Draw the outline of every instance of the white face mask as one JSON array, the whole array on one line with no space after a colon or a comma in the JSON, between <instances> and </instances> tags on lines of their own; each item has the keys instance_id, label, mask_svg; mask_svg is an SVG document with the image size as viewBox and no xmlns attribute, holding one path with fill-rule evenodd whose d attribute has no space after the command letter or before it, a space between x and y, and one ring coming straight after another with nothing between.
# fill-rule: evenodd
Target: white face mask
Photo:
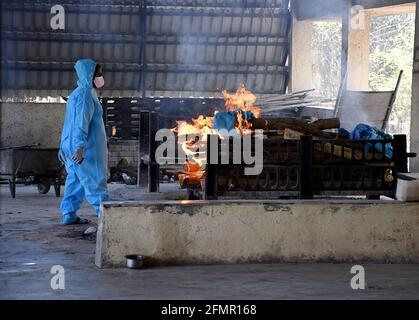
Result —
<instances>
[{"instance_id":1,"label":"white face mask","mask_svg":"<svg viewBox=\"0 0 419 320\"><path fill-rule=\"evenodd\" d=\"M100 88L103 87L105 82L104 83L104 79L103 76L99 76L101 77L95 77L94 79L94 83L96 87L96 88Z\"/></svg>"}]
</instances>

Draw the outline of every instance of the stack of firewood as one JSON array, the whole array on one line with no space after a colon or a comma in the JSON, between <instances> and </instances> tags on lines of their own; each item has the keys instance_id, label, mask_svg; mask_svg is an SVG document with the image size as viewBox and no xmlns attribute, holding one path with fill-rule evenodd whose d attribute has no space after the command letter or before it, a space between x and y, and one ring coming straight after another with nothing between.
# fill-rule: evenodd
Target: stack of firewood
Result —
<instances>
[{"instance_id":1,"label":"stack of firewood","mask_svg":"<svg viewBox=\"0 0 419 320\"><path fill-rule=\"evenodd\" d=\"M279 138L286 139L294 139L299 140L302 135L309 135L313 136L313 139L333 139L342 138L337 132L325 131L328 130L340 128L340 121L338 118L324 119L320 119L312 122L298 119L296 118L259 118L248 121L252 124L251 130L255 130L260 129L266 132L274 132ZM168 170L174 173L178 174L179 181L181 188L202 189L205 176L205 170L204 172L198 163L186 161L183 170ZM315 150L317 151L329 153L335 151L329 150ZM192 140L192 144L197 142L197 140Z\"/></svg>"},{"instance_id":2,"label":"stack of firewood","mask_svg":"<svg viewBox=\"0 0 419 320\"><path fill-rule=\"evenodd\" d=\"M331 139L342 138L337 133L323 130L336 129L340 127L340 121L338 118L322 119L311 122L294 118L260 118L251 120L252 130L261 129L271 131L277 131L279 136L285 139L299 139L303 135L311 135L315 138Z\"/></svg>"}]
</instances>

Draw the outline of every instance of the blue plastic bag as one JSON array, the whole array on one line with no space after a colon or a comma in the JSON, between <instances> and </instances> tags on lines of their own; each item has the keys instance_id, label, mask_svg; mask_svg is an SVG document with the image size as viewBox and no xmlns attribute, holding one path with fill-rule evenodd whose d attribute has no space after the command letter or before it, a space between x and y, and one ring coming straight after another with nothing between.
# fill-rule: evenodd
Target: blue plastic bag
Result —
<instances>
[{"instance_id":1,"label":"blue plastic bag","mask_svg":"<svg viewBox=\"0 0 419 320\"><path fill-rule=\"evenodd\" d=\"M350 140L388 140L392 139L392 136L383 132L377 128L366 124L360 123L350 132L349 136ZM387 143L385 145L385 154L387 158L393 158L393 149L391 144ZM378 143L379 144L375 144L375 151L382 153L383 151L383 145ZM370 151L371 145L366 143L365 148L365 152Z\"/></svg>"}]
</instances>

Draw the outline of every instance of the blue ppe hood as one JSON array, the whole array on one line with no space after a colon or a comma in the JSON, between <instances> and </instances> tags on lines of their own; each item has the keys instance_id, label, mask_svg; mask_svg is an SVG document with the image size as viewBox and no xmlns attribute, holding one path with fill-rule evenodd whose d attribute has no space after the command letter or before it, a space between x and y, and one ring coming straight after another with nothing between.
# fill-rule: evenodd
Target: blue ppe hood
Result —
<instances>
[{"instance_id":1,"label":"blue ppe hood","mask_svg":"<svg viewBox=\"0 0 419 320\"><path fill-rule=\"evenodd\" d=\"M93 60L89 59L81 59L76 62L75 67L76 72L78 77L78 81L77 83L78 87L87 88L93 88L93 82L94 72L96 67L96 63Z\"/></svg>"}]
</instances>

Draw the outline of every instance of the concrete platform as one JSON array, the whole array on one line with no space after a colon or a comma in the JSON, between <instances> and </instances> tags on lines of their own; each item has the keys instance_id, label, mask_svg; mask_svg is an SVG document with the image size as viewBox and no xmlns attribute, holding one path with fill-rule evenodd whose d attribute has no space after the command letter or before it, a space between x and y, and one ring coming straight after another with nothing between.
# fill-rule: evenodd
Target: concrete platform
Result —
<instances>
[{"instance_id":1,"label":"concrete platform","mask_svg":"<svg viewBox=\"0 0 419 320\"><path fill-rule=\"evenodd\" d=\"M103 204L98 230L95 262L98 267L117 266L124 266L126 254L141 254L147 256L149 263L158 265L205 264L223 264L253 262L343 262L362 261L384 263L419 263L419 203L406 203L395 201L342 200L270 201L160 201L137 201L107 202Z\"/></svg>"},{"instance_id":2,"label":"concrete platform","mask_svg":"<svg viewBox=\"0 0 419 320\"><path fill-rule=\"evenodd\" d=\"M157 267L135 270L124 268L97 268L94 263L95 247L95 239L82 236L84 230L88 227L96 224L96 218L93 210L85 203L79 214L92 220L90 225L60 226L59 200L52 192L46 195L40 195L34 186L18 186L17 199L10 198L8 186L2 185L0 191L0 299L344 299L419 299L419 264L364 264L366 275L366 290L352 290L350 285L352 264L309 263L295 264L260 264L179 266L169 267ZM144 199L146 190L117 185L109 185L112 199ZM66 282L66 290L52 290L50 286L52 276L50 272L52 265L61 265L65 268Z\"/></svg>"}]
</instances>

